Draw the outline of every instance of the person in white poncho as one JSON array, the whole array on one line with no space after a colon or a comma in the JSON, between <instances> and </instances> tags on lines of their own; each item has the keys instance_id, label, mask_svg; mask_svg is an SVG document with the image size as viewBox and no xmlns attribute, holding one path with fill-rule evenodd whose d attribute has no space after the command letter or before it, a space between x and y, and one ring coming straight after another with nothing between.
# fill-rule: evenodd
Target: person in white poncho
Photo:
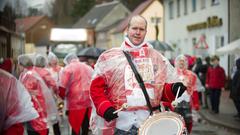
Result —
<instances>
[{"instance_id":1,"label":"person in white poncho","mask_svg":"<svg viewBox=\"0 0 240 135\"><path fill-rule=\"evenodd\" d=\"M29 121L38 117L39 116L36 110L35 110L31 101L31 98L29 94L25 88L14 76L7 72L1 69L0 70L0 121L0 134L3 135L22 135L24 134L24 130L23 123Z\"/></svg>"}]
</instances>

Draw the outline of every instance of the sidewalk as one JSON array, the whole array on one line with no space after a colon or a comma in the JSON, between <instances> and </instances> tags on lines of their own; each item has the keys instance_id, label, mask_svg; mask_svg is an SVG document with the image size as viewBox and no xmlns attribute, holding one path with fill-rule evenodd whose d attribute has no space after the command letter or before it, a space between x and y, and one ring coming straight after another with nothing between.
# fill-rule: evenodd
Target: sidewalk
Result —
<instances>
[{"instance_id":1,"label":"sidewalk","mask_svg":"<svg viewBox=\"0 0 240 135\"><path fill-rule=\"evenodd\" d=\"M234 105L232 100L229 97L229 92L231 91L222 91L220 102L220 109L219 114L214 114L210 112L210 109L201 109L200 111L200 115L206 120L210 123L223 127L231 131L233 131L239 133L240 133L240 120L236 120L233 116L238 113L237 112Z\"/></svg>"}]
</instances>

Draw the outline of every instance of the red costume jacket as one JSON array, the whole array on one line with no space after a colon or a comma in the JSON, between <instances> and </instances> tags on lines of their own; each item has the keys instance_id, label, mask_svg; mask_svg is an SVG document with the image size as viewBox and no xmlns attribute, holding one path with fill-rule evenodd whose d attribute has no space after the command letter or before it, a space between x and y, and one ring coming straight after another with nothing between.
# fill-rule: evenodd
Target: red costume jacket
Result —
<instances>
[{"instance_id":1,"label":"red costume jacket","mask_svg":"<svg viewBox=\"0 0 240 135\"><path fill-rule=\"evenodd\" d=\"M167 101L168 106L175 97L172 92L171 87L172 83L179 81L176 71L165 57L155 50L149 44L145 43L133 49L127 40L122 44L122 48L114 48L110 50L104 52L99 58L95 66L95 70L90 90L91 97L96 108L96 112L99 116L103 117L104 113L109 107L113 107L117 109L121 108L122 104L127 103L129 107L128 107L126 111L148 110L148 106L144 105L145 98L141 95L142 91L137 82L130 66L129 65L127 60L122 51L123 50L129 52L136 67L138 71L141 75L150 98L150 101L153 107L159 105L160 101ZM96 128L105 129L114 129L114 122L107 123L101 120L96 116L92 122L92 127ZM100 120L106 124L100 124L99 126Z\"/></svg>"}]
</instances>

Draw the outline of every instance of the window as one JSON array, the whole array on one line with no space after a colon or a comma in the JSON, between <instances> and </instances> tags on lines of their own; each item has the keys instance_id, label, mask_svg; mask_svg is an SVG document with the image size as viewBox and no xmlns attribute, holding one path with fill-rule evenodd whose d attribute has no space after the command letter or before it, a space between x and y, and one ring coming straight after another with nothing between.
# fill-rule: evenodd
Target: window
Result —
<instances>
[{"instance_id":1,"label":"window","mask_svg":"<svg viewBox=\"0 0 240 135\"><path fill-rule=\"evenodd\" d=\"M192 11L195 12L196 10L196 0L192 0Z\"/></svg>"},{"instance_id":2,"label":"window","mask_svg":"<svg viewBox=\"0 0 240 135\"><path fill-rule=\"evenodd\" d=\"M192 44L194 47L197 43L197 40L194 36L194 38L192 38Z\"/></svg>"},{"instance_id":3,"label":"window","mask_svg":"<svg viewBox=\"0 0 240 135\"><path fill-rule=\"evenodd\" d=\"M180 12L180 0L177 0L177 17L179 17L181 13Z\"/></svg>"},{"instance_id":4,"label":"window","mask_svg":"<svg viewBox=\"0 0 240 135\"><path fill-rule=\"evenodd\" d=\"M187 11L188 7L187 4L187 0L184 0L184 15L187 15Z\"/></svg>"},{"instance_id":5,"label":"window","mask_svg":"<svg viewBox=\"0 0 240 135\"><path fill-rule=\"evenodd\" d=\"M221 47L225 46L224 45L224 36L221 36L220 43Z\"/></svg>"},{"instance_id":6,"label":"window","mask_svg":"<svg viewBox=\"0 0 240 135\"><path fill-rule=\"evenodd\" d=\"M218 5L219 4L219 0L212 0L212 5Z\"/></svg>"},{"instance_id":7,"label":"window","mask_svg":"<svg viewBox=\"0 0 240 135\"><path fill-rule=\"evenodd\" d=\"M173 19L174 14L172 13L174 13L173 10L174 9L173 6L173 1L170 1L169 4L169 19Z\"/></svg>"},{"instance_id":8,"label":"window","mask_svg":"<svg viewBox=\"0 0 240 135\"><path fill-rule=\"evenodd\" d=\"M219 48L224 46L224 36L218 36L214 37L217 38L214 40L216 40L215 44L216 42L216 48Z\"/></svg>"},{"instance_id":9,"label":"window","mask_svg":"<svg viewBox=\"0 0 240 135\"><path fill-rule=\"evenodd\" d=\"M7 50L6 52L7 48L7 38L4 36L0 35L0 57L6 57L7 55ZM1 32L1 34L2 34L2 33Z\"/></svg>"},{"instance_id":10,"label":"window","mask_svg":"<svg viewBox=\"0 0 240 135\"><path fill-rule=\"evenodd\" d=\"M201 9L207 8L206 7L206 0L201 0Z\"/></svg>"}]
</instances>

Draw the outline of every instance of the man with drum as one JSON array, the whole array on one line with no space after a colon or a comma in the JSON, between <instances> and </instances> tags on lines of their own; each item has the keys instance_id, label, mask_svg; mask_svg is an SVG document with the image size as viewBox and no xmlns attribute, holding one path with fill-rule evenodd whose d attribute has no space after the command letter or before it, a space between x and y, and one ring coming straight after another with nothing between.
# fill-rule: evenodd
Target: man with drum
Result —
<instances>
[{"instance_id":1,"label":"man with drum","mask_svg":"<svg viewBox=\"0 0 240 135\"><path fill-rule=\"evenodd\" d=\"M150 104L154 107L159 106L161 100L170 103L174 100L174 99L178 92L179 97L184 92L186 88L180 80L175 69L164 56L152 48L150 44L144 41L147 30L147 20L143 17L138 15L132 17L129 22L127 30L127 35L120 48L115 48L105 51L99 58L95 66L93 78L90 90L91 97L95 107L92 116L90 124L94 135L97 134L112 135L110 134L120 135L129 134L134 135L138 134L138 130L141 124L147 119L150 114L143 92L137 81L131 68L123 52L124 51L129 54L136 68L140 74L144 82L150 100ZM127 104L128 108L115 112Z\"/></svg>"}]
</instances>

